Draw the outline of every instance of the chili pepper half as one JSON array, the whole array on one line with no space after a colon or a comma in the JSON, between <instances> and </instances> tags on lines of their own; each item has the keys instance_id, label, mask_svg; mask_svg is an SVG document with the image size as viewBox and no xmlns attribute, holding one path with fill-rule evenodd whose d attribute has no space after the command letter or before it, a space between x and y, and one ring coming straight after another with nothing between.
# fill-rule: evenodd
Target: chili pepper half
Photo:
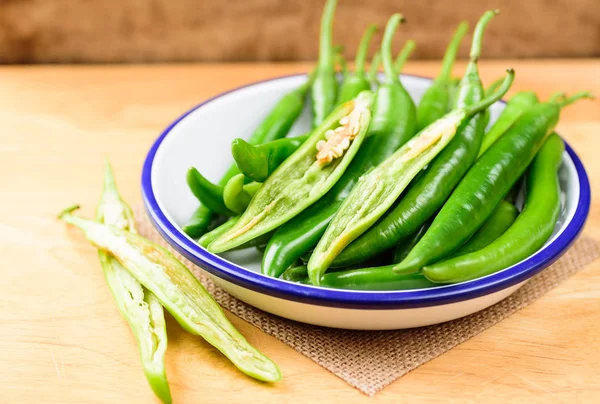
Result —
<instances>
[{"instance_id":1,"label":"chili pepper half","mask_svg":"<svg viewBox=\"0 0 600 404\"><path fill-rule=\"evenodd\" d=\"M303 111L307 91L311 86L315 73L311 73L308 78L307 82L283 96L275 105L267 116L255 130L249 138L248 142L254 145L269 142L286 136L295 122ZM214 215L212 209L206 206L202 202L193 214L189 221L183 228L184 232L193 238L198 238L205 232L211 222ZM237 167L234 163L221 179L216 187L224 187L229 180L235 175L240 174ZM214 201L219 202L219 197ZM224 205L218 205L220 208ZM197 198L199 197L194 193Z\"/></svg>"},{"instance_id":2,"label":"chili pepper half","mask_svg":"<svg viewBox=\"0 0 600 404\"><path fill-rule=\"evenodd\" d=\"M468 120L458 131L457 135L414 182L411 187L395 207L381 220L345 249L335 261L334 266L346 266L358 263L400 244L403 239L414 233L433 215L438 211L476 159L484 133L482 114L477 114ZM475 29L471 52L471 60L459 87L456 103L456 107L465 107L480 101L485 95L478 73L477 63L480 55L484 30L491 19L497 14L493 11L488 11L482 17Z\"/></svg>"},{"instance_id":3,"label":"chili pepper half","mask_svg":"<svg viewBox=\"0 0 600 404\"><path fill-rule=\"evenodd\" d=\"M443 59L441 71L430 87L425 91L417 108L417 130L421 130L427 126L440 118L450 111L452 106L451 100L452 84L451 74L458 51L460 45L468 29L468 22L461 22L455 32L449 44Z\"/></svg>"},{"instance_id":4,"label":"chili pepper half","mask_svg":"<svg viewBox=\"0 0 600 404\"><path fill-rule=\"evenodd\" d=\"M146 289L108 252L99 250L99 257L107 283L122 315L128 323L139 345L141 360L145 375L153 391L160 400L165 403L171 403L170 390L165 372L164 357L167 346L167 335L163 309L159 301L153 293ZM134 215L132 210L122 199L118 192L111 167L107 160L104 177L104 187L100 203L97 210L96 219L99 223L104 223L136 234Z\"/></svg>"},{"instance_id":5,"label":"chili pepper half","mask_svg":"<svg viewBox=\"0 0 600 404\"><path fill-rule=\"evenodd\" d=\"M376 24L370 24L362 38L356 55L354 71L345 77L340 88L337 103L339 105L353 99L361 92L366 90L370 90L371 85L365 73L365 63L368 50L373 34L376 32L377 28Z\"/></svg>"},{"instance_id":6,"label":"chili pepper half","mask_svg":"<svg viewBox=\"0 0 600 404\"><path fill-rule=\"evenodd\" d=\"M581 98L590 98L590 94L585 91L560 102L556 101L537 104L529 108L489 150L481 156L461 181L434 220L428 231L405 259L394 269L400 273L407 273L419 271L423 267L438 261L447 256L459 247L483 224L500 201L509 191L513 185L523 173L558 122L561 108Z\"/></svg>"},{"instance_id":7,"label":"chili pepper half","mask_svg":"<svg viewBox=\"0 0 600 404\"><path fill-rule=\"evenodd\" d=\"M391 206L418 172L446 147L464 123L474 115L482 111L505 94L512 83L515 72L509 68L506 80L500 90L492 96L472 105L454 110L424 129L387 159L359 180L334 217L314 251L308 263L309 276L313 284L319 285L320 279L337 255L351 242L363 233L379 219Z\"/></svg>"},{"instance_id":8,"label":"chili pepper half","mask_svg":"<svg viewBox=\"0 0 600 404\"><path fill-rule=\"evenodd\" d=\"M377 120L379 124L370 126L365 141L345 173L330 191L316 203L278 229L269 242L263 256L262 267L263 274L277 277L297 259L315 247L338 209L362 175L383 161L410 138L414 135L415 118L416 114L414 104L409 95L399 82L398 75L391 62L391 48L393 35L399 23L399 16L392 21L392 25L388 24L382 45L382 53L387 54L386 75L392 78L389 83L382 84L376 93L373 120ZM385 105L386 101L394 104Z\"/></svg>"},{"instance_id":9,"label":"chili pepper half","mask_svg":"<svg viewBox=\"0 0 600 404\"><path fill-rule=\"evenodd\" d=\"M484 137L480 148L479 155L480 156L503 134L504 134L511 125L530 107L539 102L537 95L531 91L522 91L511 97L501 114L493 125Z\"/></svg>"},{"instance_id":10,"label":"chili pepper half","mask_svg":"<svg viewBox=\"0 0 600 404\"><path fill-rule=\"evenodd\" d=\"M311 91L313 114L313 127L319 126L333 110L336 103L338 82L336 77L334 63L334 55L332 41L332 32L335 9L337 4L337 0L327 0L325 4L321 22L321 27L319 47L319 57L317 69Z\"/></svg>"},{"instance_id":11,"label":"chili pepper half","mask_svg":"<svg viewBox=\"0 0 600 404\"><path fill-rule=\"evenodd\" d=\"M528 174L527 183L528 190L524 209L507 231L485 248L463 255L423 267L423 274L433 282L442 283L453 283L474 279L493 273L510 266L526 258L542 247L552 234L557 220L560 208L560 191L557 171L560 166L564 149L564 144L558 135L552 134L546 141L533 162Z\"/></svg>"},{"instance_id":12,"label":"chili pepper half","mask_svg":"<svg viewBox=\"0 0 600 404\"><path fill-rule=\"evenodd\" d=\"M373 94L369 92L363 92L355 99L338 107L311 135L300 148L281 164L277 170L265 181L238 222L229 230L215 239L208 247L209 251L216 253L226 251L243 244L282 225L311 205L331 189L342 175L356 154L364 139L371 120L370 110Z\"/></svg>"},{"instance_id":13,"label":"chili pepper half","mask_svg":"<svg viewBox=\"0 0 600 404\"><path fill-rule=\"evenodd\" d=\"M232 143L231 149L232 155L240 171L248 178L257 182L264 182L273 171L286 159L301 146L308 137L307 135L297 137L280 139L258 145L253 145L242 139L235 139Z\"/></svg>"},{"instance_id":14,"label":"chili pepper half","mask_svg":"<svg viewBox=\"0 0 600 404\"><path fill-rule=\"evenodd\" d=\"M72 214L76 207L66 209L60 214L59 218L83 230L87 239L98 248L111 254L145 287L152 292L185 330L195 335L199 335L229 358L239 370L250 376L262 381L273 382L280 380L281 374L277 365L248 343L229 321L221 308L193 274L165 249L136 234L79 217Z\"/></svg>"}]
</instances>

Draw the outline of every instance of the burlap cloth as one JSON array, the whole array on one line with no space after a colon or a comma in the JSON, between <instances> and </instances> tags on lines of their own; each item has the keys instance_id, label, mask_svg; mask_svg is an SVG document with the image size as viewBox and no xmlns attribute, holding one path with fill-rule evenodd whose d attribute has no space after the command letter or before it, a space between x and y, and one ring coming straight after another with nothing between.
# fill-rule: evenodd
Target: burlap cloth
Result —
<instances>
[{"instance_id":1,"label":"burlap cloth","mask_svg":"<svg viewBox=\"0 0 600 404\"><path fill-rule=\"evenodd\" d=\"M239 301L214 284L199 268L174 251L159 235L150 223L143 208L139 207L136 211L139 233L173 252L200 280L221 306L270 335L285 343L331 372L362 392L371 396L400 377L496 324L517 311L529 305L550 290L583 268L589 263L600 256L600 243L588 237L581 237L558 262L534 277L508 298L487 309L463 318L441 324L408 330L386 331L357 331L333 329L303 324L269 314Z\"/></svg>"}]
</instances>

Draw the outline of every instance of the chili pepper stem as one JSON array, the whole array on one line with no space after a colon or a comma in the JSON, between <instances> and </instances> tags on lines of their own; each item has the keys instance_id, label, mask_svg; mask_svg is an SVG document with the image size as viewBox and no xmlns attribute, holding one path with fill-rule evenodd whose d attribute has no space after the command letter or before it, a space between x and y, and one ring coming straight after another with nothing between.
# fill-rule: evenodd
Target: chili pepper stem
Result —
<instances>
[{"instance_id":1,"label":"chili pepper stem","mask_svg":"<svg viewBox=\"0 0 600 404\"><path fill-rule=\"evenodd\" d=\"M578 93L577 93L572 96L565 98L560 102L558 102L558 106L559 105L561 109L567 106L572 104L577 101L583 99L593 99L595 98L593 94L591 92L587 91L582 91Z\"/></svg>"},{"instance_id":2,"label":"chili pepper stem","mask_svg":"<svg viewBox=\"0 0 600 404\"><path fill-rule=\"evenodd\" d=\"M333 53L332 38L333 34L332 29L334 15L337 4L337 0L327 0L321 21L321 32L319 48L319 69L328 69L333 64L334 52Z\"/></svg>"},{"instance_id":3,"label":"chili pepper stem","mask_svg":"<svg viewBox=\"0 0 600 404\"><path fill-rule=\"evenodd\" d=\"M441 70L438 76L437 80L444 81L449 81L451 77L452 70L456 59L459 47L464 37L468 30L469 26L467 22L464 21L459 24L448 46L443 59L442 66Z\"/></svg>"},{"instance_id":4,"label":"chili pepper stem","mask_svg":"<svg viewBox=\"0 0 600 404\"><path fill-rule=\"evenodd\" d=\"M381 62L381 54L378 50L373 57L372 59L368 78L372 85L373 85L377 82L377 78L379 66Z\"/></svg>"},{"instance_id":5,"label":"chili pepper stem","mask_svg":"<svg viewBox=\"0 0 600 404\"><path fill-rule=\"evenodd\" d=\"M406 62L414 50L416 46L416 42L412 39L408 39L405 43L402 49L398 55L394 63L394 67L396 72L396 74L400 74Z\"/></svg>"},{"instance_id":6,"label":"chili pepper stem","mask_svg":"<svg viewBox=\"0 0 600 404\"><path fill-rule=\"evenodd\" d=\"M483 35L488 24L495 16L499 14L499 10L490 10L484 13L484 14L478 22L475 29L470 54L470 60L475 63L478 61L481 55L481 51L483 38Z\"/></svg>"},{"instance_id":7,"label":"chili pepper stem","mask_svg":"<svg viewBox=\"0 0 600 404\"><path fill-rule=\"evenodd\" d=\"M398 82L399 80L398 76L396 73L392 56L392 46L393 38L400 24L405 22L406 20L401 14L397 13L390 18L386 26L381 48L383 63L387 79L393 82Z\"/></svg>"},{"instance_id":8,"label":"chili pepper stem","mask_svg":"<svg viewBox=\"0 0 600 404\"><path fill-rule=\"evenodd\" d=\"M366 30L362 38L356 55L354 71L356 75L364 76L365 70L365 63L370 43L374 34L378 29L375 24L370 24Z\"/></svg>"}]
</instances>

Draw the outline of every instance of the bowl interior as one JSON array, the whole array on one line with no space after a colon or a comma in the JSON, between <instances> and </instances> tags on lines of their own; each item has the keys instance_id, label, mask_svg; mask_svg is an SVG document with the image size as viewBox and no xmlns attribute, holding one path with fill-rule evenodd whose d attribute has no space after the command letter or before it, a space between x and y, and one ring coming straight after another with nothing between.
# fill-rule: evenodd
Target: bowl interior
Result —
<instances>
[{"instance_id":1,"label":"bowl interior","mask_svg":"<svg viewBox=\"0 0 600 404\"><path fill-rule=\"evenodd\" d=\"M232 162L230 154L230 144L235 137L248 138L252 132L282 95L306 81L306 75L297 75L249 85L223 94L205 102L191 112L173 126L158 148L152 165L151 180L153 190L158 206L168 219L180 232L180 236L187 238L181 229L199 204L187 187L185 176L188 167L194 166L211 180L217 181L222 174ZM562 206L558 222L552 238L545 244L551 243L565 228L574 215L579 198L579 182L576 169L570 156L565 152L560 172L560 183L562 194ZM219 254L227 260L252 271L260 272L261 255L255 248ZM424 91L431 83L430 79L413 76L402 76L402 81L417 105ZM310 128L310 105L307 105L304 112L293 128L289 136L294 136L307 132ZM491 124L505 106L499 102L491 107Z\"/></svg>"}]
</instances>

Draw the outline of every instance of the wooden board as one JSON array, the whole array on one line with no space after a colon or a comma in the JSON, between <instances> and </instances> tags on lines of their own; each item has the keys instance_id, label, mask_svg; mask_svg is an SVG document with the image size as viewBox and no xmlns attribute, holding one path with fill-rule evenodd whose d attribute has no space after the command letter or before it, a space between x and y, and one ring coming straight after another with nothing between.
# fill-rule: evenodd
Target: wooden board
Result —
<instances>
[{"instance_id":1,"label":"wooden board","mask_svg":"<svg viewBox=\"0 0 600 404\"><path fill-rule=\"evenodd\" d=\"M140 168L146 152L161 130L182 112L210 96L242 84L274 76L309 70L309 65L294 64L266 65L170 65L103 67L0 67L0 248L2 275L0 282L0 385L1 402L90 403L146 403L154 400L143 375L132 335L117 311L103 278L95 251L78 232L55 220L58 211L73 203L82 203L84 215L91 215L101 191L103 158L109 156L114 166L121 191L132 206L140 202ZM600 394L600 262L596 262L521 312L400 379L375 396L374 401L438 402L442 399L503 402L591 401ZM366 397L300 354L237 318L229 316L244 335L280 365L285 379L275 386L265 386L242 375L214 349L201 340L186 333L169 317L167 367L175 402L258 402L265 403L326 401L327 397L339 402L367 401ZM562 61L499 61L482 63L482 75L488 84L508 66L516 67L517 77L513 91L533 88L543 99L556 90L571 92L586 88L600 95L600 60ZM558 129L582 157L592 181L593 206L585 233L600 240L600 158L600 102L583 102L565 111ZM438 63L409 63L407 71L430 76L438 70Z\"/></svg>"}]
</instances>

